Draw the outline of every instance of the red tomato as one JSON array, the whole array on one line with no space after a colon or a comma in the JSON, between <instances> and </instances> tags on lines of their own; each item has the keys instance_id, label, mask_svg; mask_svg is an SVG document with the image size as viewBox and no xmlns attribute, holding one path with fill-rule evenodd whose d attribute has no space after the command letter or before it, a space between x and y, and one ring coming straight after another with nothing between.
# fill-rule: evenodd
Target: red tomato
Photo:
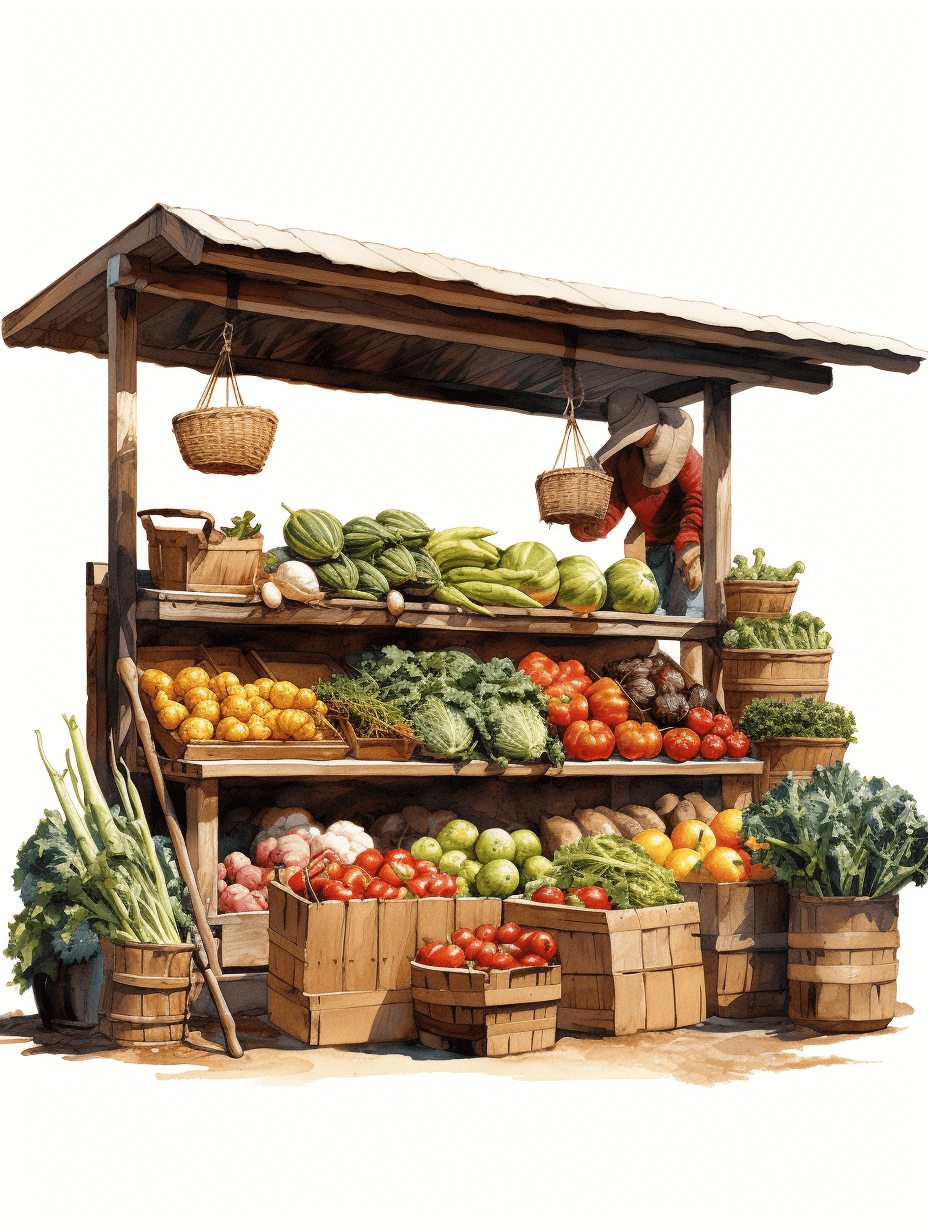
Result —
<instances>
[{"instance_id":1,"label":"red tomato","mask_svg":"<svg viewBox=\"0 0 928 1232\"><path fill-rule=\"evenodd\" d=\"M428 889L428 897L454 898L457 890L457 883L455 877L448 874L439 873L431 878Z\"/></svg>"},{"instance_id":2,"label":"red tomato","mask_svg":"<svg viewBox=\"0 0 928 1232\"><path fill-rule=\"evenodd\" d=\"M443 943L432 943L422 947L417 953L415 961L421 964L428 964L432 954L443 948Z\"/></svg>"},{"instance_id":3,"label":"red tomato","mask_svg":"<svg viewBox=\"0 0 928 1232\"><path fill-rule=\"evenodd\" d=\"M374 879L370 873L359 867L349 866L344 872L341 879L344 884L350 887L357 897L362 897L364 892Z\"/></svg>"},{"instance_id":4,"label":"red tomato","mask_svg":"<svg viewBox=\"0 0 928 1232\"><path fill-rule=\"evenodd\" d=\"M522 935L518 943L519 946L524 953L531 949L531 940L534 936L536 930L526 930Z\"/></svg>"},{"instance_id":5,"label":"red tomato","mask_svg":"<svg viewBox=\"0 0 928 1232\"><path fill-rule=\"evenodd\" d=\"M354 897L353 893L350 887L338 881L331 880L327 880L323 888L323 896L326 900L333 901L348 901Z\"/></svg>"},{"instance_id":6,"label":"red tomato","mask_svg":"<svg viewBox=\"0 0 928 1232\"><path fill-rule=\"evenodd\" d=\"M500 952L490 956L485 965L492 970L502 970L511 969L519 965L519 961L510 954L505 952Z\"/></svg>"},{"instance_id":7,"label":"red tomato","mask_svg":"<svg viewBox=\"0 0 928 1232\"><path fill-rule=\"evenodd\" d=\"M484 942L491 942L495 941L497 932L497 926L481 925L474 930L475 937Z\"/></svg>"},{"instance_id":8,"label":"red tomato","mask_svg":"<svg viewBox=\"0 0 928 1232\"><path fill-rule=\"evenodd\" d=\"M706 709L702 707L694 707L688 711L686 722L688 726L702 736L710 732L712 728L714 720L712 714Z\"/></svg>"},{"instance_id":9,"label":"red tomato","mask_svg":"<svg viewBox=\"0 0 928 1232\"><path fill-rule=\"evenodd\" d=\"M379 877L390 885L395 887L404 885L415 876L415 869L412 862L393 861L389 862L385 861L378 873Z\"/></svg>"},{"instance_id":10,"label":"red tomato","mask_svg":"<svg viewBox=\"0 0 928 1232\"><path fill-rule=\"evenodd\" d=\"M694 758L700 750L701 741L696 732L688 728L673 728L664 734L663 743L664 750L674 761L681 762Z\"/></svg>"},{"instance_id":11,"label":"red tomato","mask_svg":"<svg viewBox=\"0 0 928 1232\"><path fill-rule=\"evenodd\" d=\"M336 859L327 863L326 868L326 874L330 880L341 880L344 872L347 866Z\"/></svg>"},{"instance_id":12,"label":"red tomato","mask_svg":"<svg viewBox=\"0 0 928 1232\"><path fill-rule=\"evenodd\" d=\"M325 886L330 884L329 878L325 876L319 876L310 879L310 886L317 896L322 896Z\"/></svg>"},{"instance_id":13,"label":"red tomato","mask_svg":"<svg viewBox=\"0 0 928 1232\"><path fill-rule=\"evenodd\" d=\"M506 953L516 958L520 957L522 951L520 947L512 943L498 944L497 949L502 952Z\"/></svg>"},{"instance_id":14,"label":"red tomato","mask_svg":"<svg viewBox=\"0 0 928 1232\"><path fill-rule=\"evenodd\" d=\"M609 678L602 678L591 686L586 693L591 717L613 727L628 720L629 700L617 682Z\"/></svg>"},{"instance_id":15,"label":"red tomato","mask_svg":"<svg viewBox=\"0 0 928 1232\"><path fill-rule=\"evenodd\" d=\"M510 922L502 925L498 928L495 939L497 943L516 943L522 935L523 929L517 924Z\"/></svg>"},{"instance_id":16,"label":"red tomato","mask_svg":"<svg viewBox=\"0 0 928 1232\"><path fill-rule=\"evenodd\" d=\"M431 954L428 964L438 967L446 967L455 968L463 966L465 961L464 951L456 945L440 945L438 949Z\"/></svg>"},{"instance_id":17,"label":"red tomato","mask_svg":"<svg viewBox=\"0 0 928 1232\"><path fill-rule=\"evenodd\" d=\"M583 664L577 660L559 661L557 680L586 677L588 683L592 683L586 673Z\"/></svg>"},{"instance_id":18,"label":"red tomato","mask_svg":"<svg viewBox=\"0 0 928 1232\"><path fill-rule=\"evenodd\" d=\"M702 737L700 748L701 755L707 760L717 760L724 756L726 752L726 741L719 735L710 732Z\"/></svg>"},{"instance_id":19,"label":"red tomato","mask_svg":"<svg viewBox=\"0 0 928 1232\"><path fill-rule=\"evenodd\" d=\"M379 878L375 878L366 889L364 895L364 899L383 899L386 891L391 888L386 882Z\"/></svg>"},{"instance_id":20,"label":"red tomato","mask_svg":"<svg viewBox=\"0 0 928 1232\"><path fill-rule=\"evenodd\" d=\"M565 896L562 890L554 886L541 886L532 894L532 901L549 904L554 904L563 905L565 900Z\"/></svg>"},{"instance_id":21,"label":"red tomato","mask_svg":"<svg viewBox=\"0 0 928 1232\"><path fill-rule=\"evenodd\" d=\"M749 740L746 734L740 731L735 731L724 738L729 756L733 758L741 758L747 755L749 751Z\"/></svg>"},{"instance_id":22,"label":"red tomato","mask_svg":"<svg viewBox=\"0 0 928 1232\"><path fill-rule=\"evenodd\" d=\"M524 672L536 684L544 688L553 683L558 678L559 670L558 664L539 651L531 653L523 658L518 665L518 670Z\"/></svg>"},{"instance_id":23,"label":"red tomato","mask_svg":"<svg viewBox=\"0 0 928 1232\"><path fill-rule=\"evenodd\" d=\"M488 952L496 952L496 948L494 944L476 938L464 947L465 955L468 960L477 961L484 949L488 947Z\"/></svg>"},{"instance_id":24,"label":"red tomato","mask_svg":"<svg viewBox=\"0 0 928 1232\"><path fill-rule=\"evenodd\" d=\"M474 932L469 929L463 928L457 930L451 934L451 942L465 949L475 938Z\"/></svg>"},{"instance_id":25,"label":"red tomato","mask_svg":"<svg viewBox=\"0 0 928 1232\"><path fill-rule=\"evenodd\" d=\"M407 890L406 885L394 886L388 885L383 897L385 899L401 901L413 896Z\"/></svg>"},{"instance_id":26,"label":"red tomato","mask_svg":"<svg viewBox=\"0 0 928 1232\"><path fill-rule=\"evenodd\" d=\"M489 959L499 954L500 952L494 943L484 943L475 956L475 961L478 966L485 967L489 965Z\"/></svg>"},{"instance_id":27,"label":"red tomato","mask_svg":"<svg viewBox=\"0 0 928 1232\"><path fill-rule=\"evenodd\" d=\"M304 878L304 870L300 869L295 872L287 881L287 885L292 891L305 898L309 898L309 893Z\"/></svg>"},{"instance_id":28,"label":"red tomato","mask_svg":"<svg viewBox=\"0 0 928 1232\"><path fill-rule=\"evenodd\" d=\"M414 863L415 872L418 877L427 873L437 873L438 869L434 862L426 860L419 860Z\"/></svg>"},{"instance_id":29,"label":"red tomato","mask_svg":"<svg viewBox=\"0 0 928 1232\"><path fill-rule=\"evenodd\" d=\"M608 910L612 907L610 900L605 890L597 886L587 886L570 890L567 897L568 905L577 905L570 900L578 899L582 906L588 909Z\"/></svg>"},{"instance_id":30,"label":"red tomato","mask_svg":"<svg viewBox=\"0 0 928 1232\"><path fill-rule=\"evenodd\" d=\"M405 849L391 849L384 854L383 863L399 862L411 864L415 863L414 859L409 851Z\"/></svg>"},{"instance_id":31,"label":"red tomato","mask_svg":"<svg viewBox=\"0 0 928 1232\"><path fill-rule=\"evenodd\" d=\"M362 868L373 877L376 875L384 860L383 854L372 848L363 851L355 858L354 862L355 866Z\"/></svg>"},{"instance_id":32,"label":"red tomato","mask_svg":"<svg viewBox=\"0 0 928 1232\"><path fill-rule=\"evenodd\" d=\"M518 961L519 966L528 967L540 967L547 966L546 960L540 955L533 952L529 952L521 956Z\"/></svg>"},{"instance_id":33,"label":"red tomato","mask_svg":"<svg viewBox=\"0 0 928 1232\"><path fill-rule=\"evenodd\" d=\"M615 746L615 738L611 728L604 723L597 720L573 722L564 732L562 738L568 758L587 761L608 759Z\"/></svg>"},{"instance_id":34,"label":"red tomato","mask_svg":"<svg viewBox=\"0 0 928 1232\"><path fill-rule=\"evenodd\" d=\"M616 748L622 757L631 760L646 760L654 757L661 751L662 739L660 732L654 724L646 722L639 723L630 719L616 726L615 733Z\"/></svg>"},{"instance_id":35,"label":"red tomato","mask_svg":"<svg viewBox=\"0 0 928 1232\"><path fill-rule=\"evenodd\" d=\"M432 874L425 874L411 878L406 884L406 888L412 892L418 898L431 897L430 886L432 878Z\"/></svg>"},{"instance_id":36,"label":"red tomato","mask_svg":"<svg viewBox=\"0 0 928 1232\"><path fill-rule=\"evenodd\" d=\"M548 719L558 727L568 727L571 723L586 719L589 713L589 707L586 697L581 693L562 688L558 683L546 689L545 693L548 698Z\"/></svg>"},{"instance_id":37,"label":"red tomato","mask_svg":"<svg viewBox=\"0 0 928 1232\"><path fill-rule=\"evenodd\" d=\"M725 737L731 734L733 730L733 723L729 716L723 714L715 715L712 727L713 734L719 735Z\"/></svg>"},{"instance_id":38,"label":"red tomato","mask_svg":"<svg viewBox=\"0 0 928 1232\"><path fill-rule=\"evenodd\" d=\"M551 959L557 952L557 944L551 933L539 930L535 932L531 939L529 948L531 952L538 954L547 961Z\"/></svg>"}]
</instances>

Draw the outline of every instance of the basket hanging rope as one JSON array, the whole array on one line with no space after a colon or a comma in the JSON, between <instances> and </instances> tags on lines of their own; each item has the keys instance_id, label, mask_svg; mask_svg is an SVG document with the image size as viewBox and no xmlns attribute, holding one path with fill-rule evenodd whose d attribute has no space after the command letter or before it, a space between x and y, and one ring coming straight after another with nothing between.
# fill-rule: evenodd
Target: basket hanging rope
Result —
<instances>
[{"instance_id":1,"label":"basket hanging rope","mask_svg":"<svg viewBox=\"0 0 928 1232\"><path fill-rule=\"evenodd\" d=\"M233 325L227 322L223 329L223 346L205 389L195 409L175 416L171 423L183 460L189 468L208 474L247 475L259 473L263 468L273 443L278 420L273 412L265 408L244 405L233 367L231 353ZM224 374L226 384L226 405L213 408L210 404L217 382ZM234 403L230 402L230 393L234 398Z\"/></svg>"},{"instance_id":2,"label":"basket hanging rope","mask_svg":"<svg viewBox=\"0 0 928 1232\"><path fill-rule=\"evenodd\" d=\"M583 391L579 375L565 364L564 381L567 403L564 413L567 423L553 468L538 476L535 483L540 519L548 524L582 525L601 522L607 512L614 479L602 470L589 467L584 464L590 452L576 421L576 412L583 403ZM567 466L572 445L575 465Z\"/></svg>"}]
</instances>

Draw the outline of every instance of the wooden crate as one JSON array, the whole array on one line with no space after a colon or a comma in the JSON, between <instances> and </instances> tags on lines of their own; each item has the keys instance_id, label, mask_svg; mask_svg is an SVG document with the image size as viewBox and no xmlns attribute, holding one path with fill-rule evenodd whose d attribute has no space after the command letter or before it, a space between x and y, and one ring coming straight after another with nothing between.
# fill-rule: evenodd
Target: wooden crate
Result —
<instances>
[{"instance_id":1,"label":"wooden crate","mask_svg":"<svg viewBox=\"0 0 928 1232\"><path fill-rule=\"evenodd\" d=\"M534 903L515 898L504 901L503 918L526 928L549 930L558 942L561 968L562 992L558 1013L558 1029L624 1035L646 1030L667 1030L702 1022L706 1015L706 996L699 936L699 908L694 902L639 909L601 911Z\"/></svg>"},{"instance_id":2,"label":"wooden crate","mask_svg":"<svg viewBox=\"0 0 928 1232\"><path fill-rule=\"evenodd\" d=\"M501 971L473 971L436 968L413 962L411 968L413 1011L420 1042L427 1047L451 1048L452 1042L470 1044L476 1056L499 1056L551 1048L556 1043L557 1005L561 990L561 972L558 966L543 968L518 968Z\"/></svg>"},{"instance_id":3,"label":"wooden crate","mask_svg":"<svg viewBox=\"0 0 928 1232\"><path fill-rule=\"evenodd\" d=\"M413 1039L416 1035L410 989L361 991L303 995L269 972L267 998L269 1019L272 1024L307 1045L330 1046L360 1043L382 1043Z\"/></svg>"},{"instance_id":4,"label":"wooden crate","mask_svg":"<svg viewBox=\"0 0 928 1232\"><path fill-rule=\"evenodd\" d=\"M230 538L215 526L215 519L208 512L176 508L140 510L137 514L147 534L149 566L154 589L206 593L228 593L252 596L263 554L263 538L260 534L244 540ZM151 514L174 517L203 518L203 529L193 530L183 527L156 527L151 520Z\"/></svg>"},{"instance_id":5,"label":"wooden crate","mask_svg":"<svg viewBox=\"0 0 928 1232\"><path fill-rule=\"evenodd\" d=\"M703 965L705 976L708 1014L725 1018L742 1019L771 1016L785 1016L787 1008L787 936L789 895L784 885L772 881L729 884L679 884L679 889L687 901L698 904Z\"/></svg>"}]
</instances>

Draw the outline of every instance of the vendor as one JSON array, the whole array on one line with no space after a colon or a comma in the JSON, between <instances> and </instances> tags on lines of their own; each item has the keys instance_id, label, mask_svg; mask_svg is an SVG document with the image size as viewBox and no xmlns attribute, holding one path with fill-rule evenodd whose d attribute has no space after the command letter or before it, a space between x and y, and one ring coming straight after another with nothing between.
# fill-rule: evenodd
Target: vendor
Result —
<instances>
[{"instance_id":1,"label":"vendor","mask_svg":"<svg viewBox=\"0 0 928 1232\"><path fill-rule=\"evenodd\" d=\"M661 609L667 614L701 617L704 613L701 560L702 512L702 457L692 446L694 430L692 419L680 408L662 407L638 390L619 390L610 395L607 405L609 440L595 455L595 460L614 480L607 513L602 523L571 528L574 538L588 543L611 533L630 507L645 532L646 562L658 583Z\"/></svg>"}]
</instances>

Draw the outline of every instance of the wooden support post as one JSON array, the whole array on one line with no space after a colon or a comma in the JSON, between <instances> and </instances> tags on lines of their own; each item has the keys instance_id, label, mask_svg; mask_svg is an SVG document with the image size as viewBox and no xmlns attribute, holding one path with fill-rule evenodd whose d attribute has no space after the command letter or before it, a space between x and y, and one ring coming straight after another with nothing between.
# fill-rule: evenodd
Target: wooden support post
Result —
<instances>
[{"instance_id":1,"label":"wooden support post","mask_svg":"<svg viewBox=\"0 0 928 1232\"><path fill-rule=\"evenodd\" d=\"M107 272L108 352L108 587L106 676L107 684L107 722L116 742L117 756L124 756L133 769L135 741L129 739L132 728L132 706L116 672L116 660L123 656L136 660L136 630L137 384L137 294L126 257L120 255L110 260Z\"/></svg>"},{"instance_id":2,"label":"wooden support post","mask_svg":"<svg viewBox=\"0 0 928 1232\"><path fill-rule=\"evenodd\" d=\"M218 913L218 880L217 876L218 854L219 780L203 780L187 786L185 790L186 804L186 846L201 898L207 905L207 914L212 917Z\"/></svg>"},{"instance_id":3,"label":"wooden support post","mask_svg":"<svg viewBox=\"0 0 928 1232\"><path fill-rule=\"evenodd\" d=\"M703 395L704 413L703 444L703 589L706 619L724 624L726 614L723 581L731 565L731 383L726 381L710 380L705 383ZM704 651L702 680L709 688L715 673L715 657L712 647L707 645Z\"/></svg>"}]
</instances>

